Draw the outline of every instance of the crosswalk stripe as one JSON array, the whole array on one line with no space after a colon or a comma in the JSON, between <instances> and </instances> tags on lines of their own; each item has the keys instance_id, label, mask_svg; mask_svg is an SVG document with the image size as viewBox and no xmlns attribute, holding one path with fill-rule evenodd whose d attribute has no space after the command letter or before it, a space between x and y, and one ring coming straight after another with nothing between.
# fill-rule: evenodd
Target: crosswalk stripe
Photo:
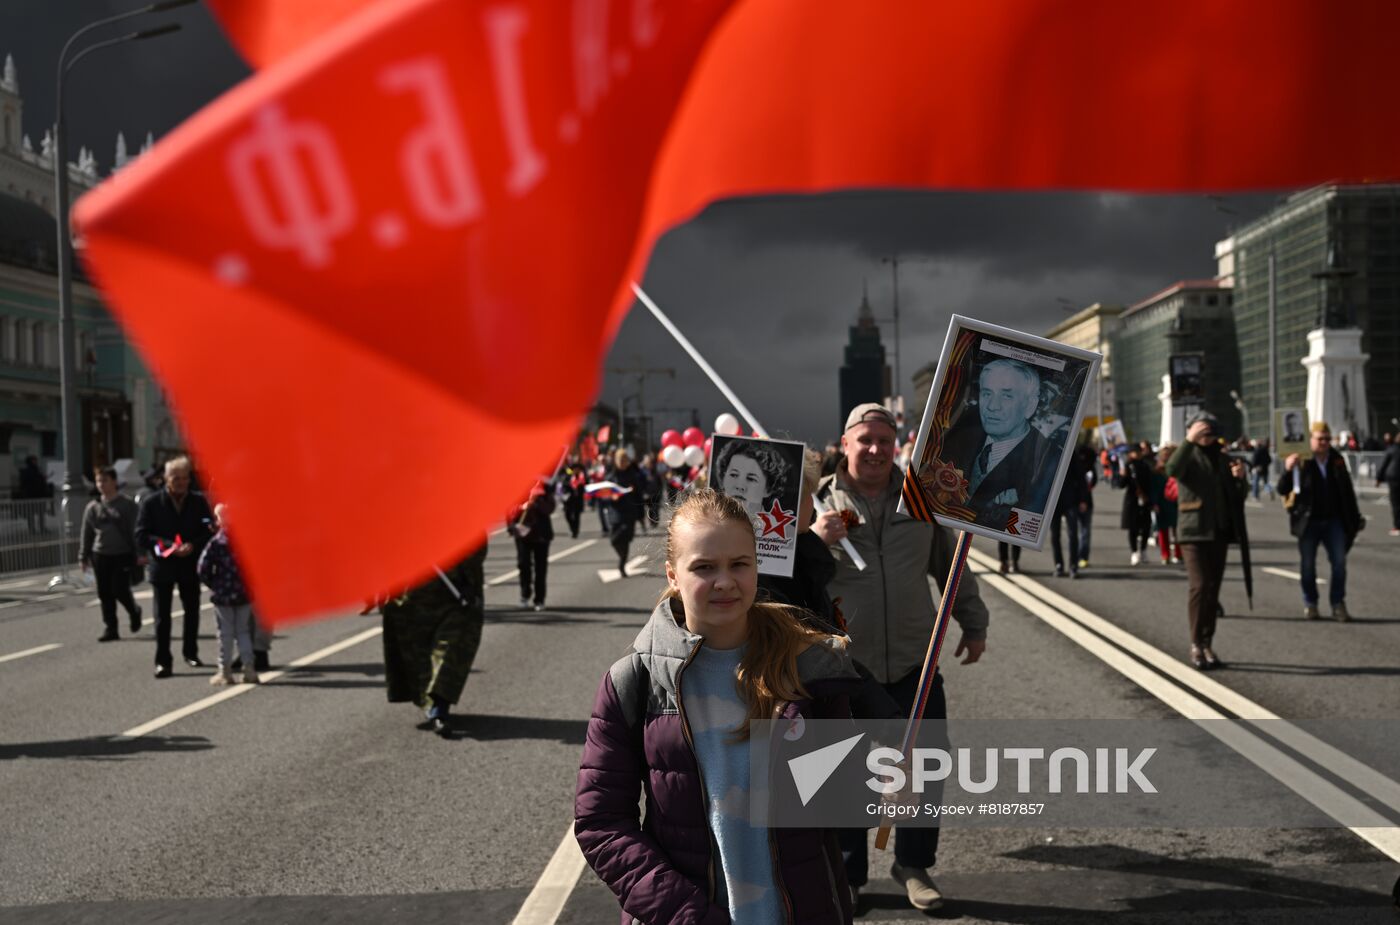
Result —
<instances>
[{"instance_id":1,"label":"crosswalk stripe","mask_svg":"<svg viewBox=\"0 0 1400 925\"><path fill-rule=\"evenodd\" d=\"M261 684L238 684L125 731L115 737L116 742L142 737L184 718L220 703L274 682L295 669L309 665L382 634L383 626L376 626L290 662L285 670L277 670L261 673Z\"/></svg>"},{"instance_id":2,"label":"crosswalk stripe","mask_svg":"<svg viewBox=\"0 0 1400 925\"><path fill-rule=\"evenodd\" d=\"M51 594L41 595L36 597L5 602L0 604L0 608L11 608L27 604L48 601L70 596L68 592L56 592Z\"/></svg>"},{"instance_id":3,"label":"crosswalk stripe","mask_svg":"<svg viewBox=\"0 0 1400 925\"><path fill-rule=\"evenodd\" d=\"M53 650L62 647L62 644L56 643L43 645L2 656L0 656L0 663L11 661Z\"/></svg>"},{"instance_id":4,"label":"crosswalk stripe","mask_svg":"<svg viewBox=\"0 0 1400 925\"><path fill-rule=\"evenodd\" d=\"M625 566L629 576L643 573L643 567L649 559L646 555L638 555L629 560ZM613 568L611 569L600 569L597 573L600 580L605 584L611 583L621 580L623 577L619 569Z\"/></svg>"},{"instance_id":5,"label":"crosswalk stripe","mask_svg":"<svg viewBox=\"0 0 1400 925\"><path fill-rule=\"evenodd\" d=\"M1301 576L1299 573L1276 567L1269 566L1261 567L1261 571L1268 574L1296 581L1301 581ZM1316 579L1318 585L1323 585L1327 584L1327 580L1320 577Z\"/></svg>"},{"instance_id":6,"label":"crosswalk stripe","mask_svg":"<svg viewBox=\"0 0 1400 925\"><path fill-rule=\"evenodd\" d=\"M598 539L589 539L563 550L548 557L547 561L551 563L557 562L598 542ZM488 587L495 586L517 578L521 572L517 569L489 579L484 583Z\"/></svg>"}]
</instances>

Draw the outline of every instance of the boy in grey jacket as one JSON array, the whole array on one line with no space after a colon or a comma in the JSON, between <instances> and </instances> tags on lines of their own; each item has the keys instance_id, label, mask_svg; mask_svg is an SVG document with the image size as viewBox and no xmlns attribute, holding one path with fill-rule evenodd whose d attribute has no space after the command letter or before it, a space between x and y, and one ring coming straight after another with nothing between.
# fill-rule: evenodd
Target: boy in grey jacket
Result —
<instances>
[{"instance_id":1,"label":"boy in grey jacket","mask_svg":"<svg viewBox=\"0 0 1400 925\"><path fill-rule=\"evenodd\" d=\"M116 469L109 466L95 470L95 480L101 496L89 502L84 512L81 531L80 561L83 571L93 570L105 629L98 642L118 640L117 603L121 604L128 614L130 631L134 633L140 630L142 611L131 592L131 569L137 566L135 531L137 508L136 503L118 492Z\"/></svg>"}]
</instances>

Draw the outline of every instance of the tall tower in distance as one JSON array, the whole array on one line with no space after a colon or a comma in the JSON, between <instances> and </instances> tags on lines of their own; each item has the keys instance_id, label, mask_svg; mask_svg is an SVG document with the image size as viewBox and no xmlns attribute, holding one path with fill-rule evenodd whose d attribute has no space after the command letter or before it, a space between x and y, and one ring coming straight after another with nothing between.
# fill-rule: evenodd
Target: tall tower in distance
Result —
<instances>
[{"instance_id":1,"label":"tall tower in distance","mask_svg":"<svg viewBox=\"0 0 1400 925\"><path fill-rule=\"evenodd\" d=\"M0 74L0 149L18 157L23 148L22 139L22 99L19 94L19 87L16 67L12 56L7 53Z\"/></svg>"},{"instance_id":2,"label":"tall tower in distance","mask_svg":"<svg viewBox=\"0 0 1400 925\"><path fill-rule=\"evenodd\" d=\"M868 299L868 293L864 289L855 325L849 327L849 340L844 349L844 362L840 370L839 382L840 404L838 419L838 431L849 411L858 404L869 402L883 402L891 392L891 373L886 361L886 351L881 342L880 331Z\"/></svg>"}]
</instances>

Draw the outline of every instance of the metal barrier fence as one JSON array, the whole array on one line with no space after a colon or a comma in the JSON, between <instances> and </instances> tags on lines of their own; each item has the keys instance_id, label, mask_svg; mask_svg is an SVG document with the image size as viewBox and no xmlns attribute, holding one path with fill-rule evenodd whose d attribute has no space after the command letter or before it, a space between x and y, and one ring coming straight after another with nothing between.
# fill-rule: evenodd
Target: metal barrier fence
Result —
<instances>
[{"instance_id":1,"label":"metal barrier fence","mask_svg":"<svg viewBox=\"0 0 1400 925\"><path fill-rule=\"evenodd\" d=\"M59 499L55 497L34 499L0 499L0 575L51 568L56 571L63 565L61 530L62 526ZM70 568L76 568L79 540L78 531L74 530L68 539L66 561Z\"/></svg>"},{"instance_id":2,"label":"metal barrier fence","mask_svg":"<svg viewBox=\"0 0 1400 925\"><path fill-rule=\"evenodd\" d=\"M1372 488L1375 484L1375 479L1385 455L1384 451L1343 451L1342 455L1346 459L1353 481L1358 488Z\"/></svg>"}]
</instances>

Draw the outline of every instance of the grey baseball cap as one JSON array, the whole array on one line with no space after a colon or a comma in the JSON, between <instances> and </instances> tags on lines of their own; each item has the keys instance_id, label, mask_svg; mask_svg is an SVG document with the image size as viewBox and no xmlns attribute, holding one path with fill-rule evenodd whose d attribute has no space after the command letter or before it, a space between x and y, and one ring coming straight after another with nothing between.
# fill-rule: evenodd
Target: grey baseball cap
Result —
<instances>
[{"instance_id":1,"label":"grey baseball cap","mask_svg":"<svg viewBox=\"0 0 1400 925\"><path fill-rule=\"evenodd\" d=\"M845 423L845 431L861 423L874 422L886 424L897 432L898 428L894 415L884 406L878 403L871 402L858 405L850 411Z\"/></svg>"},{"instance_id":2,"label":"grey baseball cap","mask_svg":"<svg viewBox=\"0 0 1400 925\"><path fill-rule=\"evenodd\" d=\"M1206 423L1213 431L1219 429L1219 422L1216 416L1206 411L1199 411L1190 416L1186 423L1188 428L1200 422Z\"/></svg>"}]
</instances>

